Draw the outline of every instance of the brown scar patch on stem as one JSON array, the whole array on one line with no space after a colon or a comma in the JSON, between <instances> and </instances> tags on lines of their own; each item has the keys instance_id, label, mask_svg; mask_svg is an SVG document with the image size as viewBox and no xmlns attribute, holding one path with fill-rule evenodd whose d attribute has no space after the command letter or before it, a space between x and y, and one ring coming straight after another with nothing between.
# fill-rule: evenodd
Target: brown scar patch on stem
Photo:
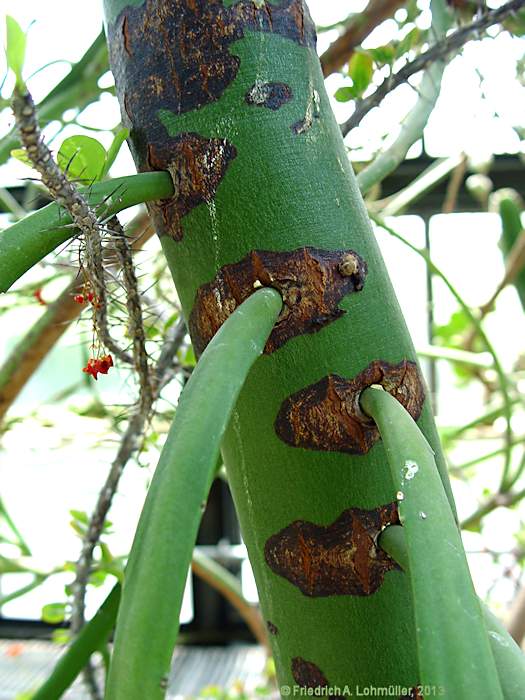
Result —
<instances>
[{"instance_id":1,"label":"brown scar patch on stem","mask_svg":"<svg viewBox=\"0 0 525 700\"><path fill-rule=\"evenodd\" d=\"M385 527L399 523L397 503L390 503L371 510L353 508L345 510L331 525L325 526L302 520L295 521L268 539L264 551L266 562L274 573L286 579L295 586L305 595L311 597L324 597L334 595L368 596L376 592L383 582L385 572L400 568L396 563L377 543L378 536Z\"/></svg>"},{"instance_id":2,"label":"brown scar patch on stem","mask_svg":"<svg viewBox=\"0 0 525 700\"><path fill-rule=\"evenodd\" d=\"M328 687L328 681L320 669L315 664L300 657L293 657L291 667L293 677L298 686L309 688L313 688Z\"/></svg>"},{"instance_id":3,"label":"brown scar patch on stem","mask_svg":"<svg viewBox=\"0 0 525 700\"><path fill-rule=\"evenodd\" d=\"M264 107L273 111L276 111L293 98L292 90L287 84L280 82L263 82L257 81L245 95L245 100L247 104L255 106Z\"/></svg>"},{"instance_id":4,"label":"brown scar patch on stem","mask_svg":"<svg viewBox=\"0 0 525 700\"><path fill-rule=\"evenodd\" d=\"M158 228L178 241L183 238L182 218L198 205L204 203L211 203L230 163L237 155L237 149L225 139L206 138L192 132L180 134L173 138L166 138L161 148L153 143L148 145L148 164L151 170L168 169L174 182L174 196L168 199L149 205Z\"/></svg>"},{"instance_id":5,"label":"brown scar patch on stem","mask_svg":"<svg viewBox=\"0 0 525 700\"><path fill-rule=\"evenodd\" d=\"M363 413L359 404L360 393L366 388L375 384L380 385L400 402L415 420L419 419L425 398L424 386L416 363L406 360L393 364L380 360L375 360L364 370L351 380L331 374L291 395L282 404L274 424L275 430L279 438L291 446L317 450L342 452L352 454L365 454L381 438L374 421Z\"/></svg>"},{"instance_id":6,"label":"brown scar patch on stem","mask_svg":"<svg viewBox=\"0 0 525 700\"><path fill-rule=\"evenodd\" d=\"M365 261L354 251L329 251L305 246L293 251L280 252L268 251L253 251L238 262L223 266L213 280L199 288L189 321L190 334L197 353L201 353L230 314L255 291L263 286L275 288L283 297L283 309L265 347L265 353L272 353L293 337L307 333L313 333L342 316L345 312L337 307L344 295L363 289L367 268ZM352 260L352 271L346 266Z\"/></svg>"},{"instance_id":7,"label":"brown scar patch on stem","mask_svg":"<svg viewBox=\"0 0 525 700\"><path fill-rule=\"evenodd\" d=\"M267 619L266 624L268 630L271 635L276 636L278 633L278 629L276 625L269 620L268 621Z\"/></svg>"}]
</instances>

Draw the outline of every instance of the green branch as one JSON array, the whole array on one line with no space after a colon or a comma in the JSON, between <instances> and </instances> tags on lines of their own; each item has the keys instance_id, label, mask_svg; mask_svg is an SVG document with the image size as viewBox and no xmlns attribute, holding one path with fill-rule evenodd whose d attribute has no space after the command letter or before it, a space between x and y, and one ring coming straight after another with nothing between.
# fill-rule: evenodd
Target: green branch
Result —
<instances>
[{"instance_id":1,"label":"green branch","mask_svg":"<svg viewBox=\"0 0 525 700\"><path fill-rule=\"evenodd\" d=\"M491 649L497 669L498 675L505 700L514 700L521 695L525 686L525 657L521 649L498 618L494 615L484 603L480 601L482 611ZM379 540L380 546L400 564L405 572L409 572L409 560L404 530L399 526L392 526L385 529L381 534Z\"/></svg>"},{"instance_id":2,"label":"green branch","mask_svg":"<svg viewBox=\"0 0 525 700\"><path fill-rule=\"evenodd\" d=\"M409 572L413 596L420 681L421 685L442 686L447 697L474 700L484 697L496 700L503 698L480 606L471 579L459 532L441 482L432 450L412 418L396 399L382 389L370 388L362 392L361 403L363 410L374 419L381 435L397 495L400 519L405 534L408 552Z\"/></svg>"},{"instance_id":3,"label":"green branch","mask_svg":"<svg viewBox=\"0 0 525 700\"><path fill-rule=\"evenodd\" d=\"M121 593L121 585L117 583L112 590L94 617L85 625L56 665L51 674L40 688L32 695L31 700L58 700L70 686L88 662L92 653L106 644L110 637L113 628L119 605Z\"/></svg>"},{"instance_id":4,"label":"green branch","mask_svg":"<svg viewBox=\"0 0 525 700\"><path fill-rule=\"evenodd\" d=\"M164 697L165 684L178 631L180 608L196 535L219 455L220 444L239 394L252 365L261 353L282 306L281 296L273 289L261 289L246 300L227 320L204 351L182 395L141 515L125 576L122 601L116 629L114 652L108 681L107 700L159 700Z\"/></svg>"},{"instance_id":5,"label":"green branch","mask_svg":"<svg viewBox=\"0 0 525 700\"><path fill-rule=\"evenodd\" d=\"M71 219L56 204L52 203L17 222L0 233L0 293L5 292L27 271L59 246L74 236L79 231L71 225ZM98 214L105 219L129 207L148 201L167 198L173 195L173 184L168 172L153 172L118 178L79 190L88 200L91 206L97 209Z\"/></svg>"}]
</instances>

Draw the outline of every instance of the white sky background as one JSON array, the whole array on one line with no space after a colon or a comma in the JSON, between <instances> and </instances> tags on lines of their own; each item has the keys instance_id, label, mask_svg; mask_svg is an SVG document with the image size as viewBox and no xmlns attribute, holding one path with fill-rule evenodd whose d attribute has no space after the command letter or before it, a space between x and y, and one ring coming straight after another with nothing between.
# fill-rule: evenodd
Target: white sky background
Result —
<instances>
[{"instance_id":1,"label":"white sky background","mask_svg":"<svg viewBox=\"0 0 525 700\"><path fill-rule=\"evenodd\" d=\"M484 160L493 152L515 152L525 150L512 126L522 125L525 112L525 90L517 87L514 62L525 53L525 42L505 35L469 46L446 72L440 99L426 134L426 146L431 155L449 155L464 150L477 160ZM9 433L6 446L26 465L33 489L24 498L19 512L24 533L37 521L47 525L32 533L35 549L49 550L49 540L56 542L68 521L68 507L89 510L115 445L100 449L88 473L70 469L79 454L88 453L102 439L100 421L82 422L81 434L73 421L65 430L66 438L53 437L38 426L38 421L29 419ZM64 59L77 61L99 33L102 23L102 1L56 0L45 3L40 0L1 0L2 9L16 18L24 29L34 22L29 34L26 77L45 64ZM434 254L439 265L450 272L461 291L465 291L472 303L483 303L492 291L477 272L488 260L502 272L501 255L497 252L498 224L496 217L466 215L447 216L447 225L433 225ZM420 261L409 257L404 249L381 233L379 239L416 344L425 343L425 297L414 293L414 285L424 288L424 270ZM364 120L363 127L352 132L349 143L351 158L370 154L380 146L382 133L394 131L417 97L416 91L405 85L389 103L387 110L376 110ZM521 342L512 331L523 318L513 290L505 290L498 303L498 313L491 319L489 329L508 366ZM140 505L149 470L128 470L111 520L131 523ZM449 413L447 423L467 420L480 412L481 400L477 388L469 391L455 389L449 372L447 379L451 384L441 399L455 414ZM329 25L351 11L361 11L368 0L308 0L315 22ZM121 120L116 100L105 95L99 104L89 107L80 118L81 123L112 129ZM37 102L69 71L66 64L54 64L28 81ZM28 476L13 474L3 456L4 468L0 467L8 504L24 487ZM28 606L25 597L15 611L15 602L5 614L38 616L41 603L51 600L44 588L33 595L34 604ZM0 186L12 185L29 174L25 166L12 162L0 168ZM406 217L395 226L419 246L423 244L422 220ZM396 24L390 20L368 38L364 47L385 44L396 34ZM440 288L436 311L439 321L444 323L456 306ZM74 499L56 494L56 503L42 497L51 482L64 485L64 490L77 489ZM111 174L122 175L135 172L129 153L121 156ZM485 561L470 558L475 569L479 564L478 591L484 595L487 584ZM59 543L66 556L75 557L79 544L72 534ZM334 104L336 115L341 122L350 115L350 103ZM341 76L333 76L326 82L330 95L342 84ZM473 508L472 494L465 493L460 509L466 514ZM320 53L335 36L333 32L319 35ZM0 134L6 131L11 119L6 112L0 116ZM477 69L483 74L486 99L481 101ZM76 126L60 134L55 147L67 136L80 131ZM110 134L87 132L109 145ZM32 434L35 447L27 450L23 435ZM499 540L493 547L511 548L513 542ZM59 599L62 584L49 582ZM122 552L128 544L125 536L115 549ZM47 129L48 138L56 132L56 124ZM0 77L4 72L4 57L0 55ZM464 259L469 259L469 276L465 275ZM403 256L403 274L399 275L399 257ZM30 400L34 404L38 393L33 387ZM26 314L19 331L28 327ZM6 483L5 474L12 474L14 480ZM517 528L515 517L508 530ZM478 541L470 540L475 548L481 547ZM460 251L452 259L450 249ZM421 19L428 24L428 11ZM0 350L7 339L0 337ZM428 0L422 0L421 6L428 7ZM504 2L490 2L492 8ZM4 97L11 87L7 82ZM510 593L503 590L502 600ZM51 553L56 563L56 549Z\"/></svg>"}]
</instances>

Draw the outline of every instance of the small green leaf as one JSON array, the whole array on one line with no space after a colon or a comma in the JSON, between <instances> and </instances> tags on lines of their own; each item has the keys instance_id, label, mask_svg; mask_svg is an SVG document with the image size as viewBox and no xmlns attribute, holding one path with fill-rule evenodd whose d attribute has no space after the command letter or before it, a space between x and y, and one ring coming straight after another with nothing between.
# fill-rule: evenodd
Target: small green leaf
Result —
<instances>
[{"instance_id":1,"label":"small green leaf","mask_svg":"<svg viewBox=\"0 0 525 700\"><path fill-rule=\"evenodd\" d=\"M433 336L443 344L450 344L452 347L460 339L462 334L466 331L470 324L470 320L463 310L459 309L450 316L449 321L445 324L434 327Z\"/></svg>"},{"instance_id":2,"label":"small green leaf","mask_svg":"<svg viewBox=\"0 0 525 700\"><path fill-rule=\"evenodd\" d=\"M148 326L146 330L146 335L148 339L152 339L161 335L161 331L158 327L154 326Z\"/></svg>"},{"instance_id":3,"label":"small green leaf","mask_svg":"<svg viewBox=\"0 0 525 700\"><path fill-rule=\"evenodd\" d=\"M67 629L60 628L53 630L51 637L53 643L59 645L64 645L68 644L71 640L71 632Z\"/></svg>"},{"instance_id":4,"label":"small green leaf","mask_svg":"<svg viewBox=\"0 0 525 700\"><path fill-rule=\"evenodd\" d=\"M391 44L387 44L373 49L369 49L369 53L372 57L375 63L380 66L387 65L391 65L395 58L395 49Z\"/></svg>"},{"instance_id":5,"label":"small green leaf","mask_svg":"<svg viewBox=\"0 0 525 700\"><path fill-rule=\"evenodd\" d=\"M89 583L95 587L99 587L103 585L105 581L107 576L107 572L99 570L92 573L89 578Z\"/></svg>"},{"instance_id":6,"label":"small green leaf","mask_svg":"<svg viewBox=\"0 0 525 700\"><path fill-rule=\"evenodd\" d=\"M343 86L337 90L334 96L338 102L346 102L351 100L354 96L354 89L350 86Z\"/></svg>"},{"instance_id":7,"label":"small green leaf","mask_svg":"<svg viewBox=\"0 0 525 700\"><path fill-rule=\"evenodd\" d=\"M30 167L33 167L31 162L28 157L25 148L17 148L11 150L10 153L11 157L15 158L20 162Z\"/></svg>"},{"instance_id":8,"label":"small green leaf","mask_svg":"<svg viewBox=\"0 0 525 700\"><path fill-rule=\"evenodd\" d=\"M107 157L105 149L99 141L91 137L83 135L77 135L65 139L60 148L57 157L57 161L59 166L69 177L91 183L100 180L103 174Z\"/></svg>"},{"instance_id":9,"label":"small green leaf","mask_svg":"<svg viewBox=\"0 0 525 700\"><path fill-rule=\"evenodd\" d=\"M16 77L17 87L21 88L24 84L22 74L25 57L26 47L26 36L17 21L12 16L6 15L6 58L8 67L13 71Z\"/></svg>"},{"instance_id":10,"label":"small green leaf","mask_svg":"<svg viewBox=\"0 0 525 700\"><path fill-rule=\"evenodd\" d=\"M52 603L43 606L42 610L41 615L43 621L49 624L57 624L63 622L65 618L66 609L67 603Z\"/></svg>"},{"instance_id":11,"label":"small green leaf","mask_svg":"<svg viewBox=\"0 0 525 700\"><path fill-rule=\"evenodd\" d=\"M166 332L178 319L180 315L178 312L174 312L168 319L165 323L164 326L164 332Z\"/></svg>"},{"instance_id":12,"label":"small green leaf","mask_svg":"<svg viewBox=\"0 0 525 700\"><path fill-rule=\"evenodd\" d=\"M352 80L355 93L357 97L360 97L364 92L372 80L373 74L373 60L370 54L358 51L360 52L355 52L350 60L348 72Z\"/></svg>"},{"instance_id":13,"label":"small green leaf","mask_svg":"<svg viewBox=\"0 0 525 700\"><path fill-rule=\"evenodd\" d=\"M397 45L396 50L396 57L399 57L403 55L415 46L420 40L422 35L421 31L418 27L414 27Z\"/></svg>"},{"instance_id":14,"label":"small green leaf","mask_svg":"<svg viewBox=\"0 0 525 700\"><path fill-rule=\"evenodd\" d=\"M83 524L88 525L89 523L89 519L86 512L73 509L72 508L69 512L70 514L74 519L76 521Z\"/></svg>"},{"instance_id":15,"label":"small green leaf","mask_svg":"<svg viewBox=\"0 0 525 700\"><path fill-rule=\"evenodd\" d=\"M414 22L421 13L421 11L418 6L417 0L410 0L405 4L405 9L407 13L407 16L405 20L405 24L412 22Z\"/></svg>"},{"instance_id":16,"label":"small green leaf","mask_svg":"<svg viewBox=\"0 0 525 700\"><path fill-rule=\"evenodd\" d=\"M196 358L193 347L191 344L187 349L184 358L183 363L185 366L194 367L196 366Z\"/></svg>"},{"instance_id":17,"label":"small green leaf","mask_svg":"<svg viewBox=\"0 0 525 700\"><path fill-rule=\"evenodd\" d=\"M508 31L516 36L520 37L525 34L525 10L521 10L514 13L507 17L503 23L504 28Z\"/></svg>"},{"instance_id":18,"label":"small green leaf","mask_svg":"<svg viewBox=\"0 0 525 700\"><path fill-rule=\"evenodd\" d=\"M129 129L123 128L118 131L113 140L107 152L106 159L101 178L105 177L108 173L110 168L114 162L120 150L122 145L129 135Z\"/></svg>"}]
</instances>

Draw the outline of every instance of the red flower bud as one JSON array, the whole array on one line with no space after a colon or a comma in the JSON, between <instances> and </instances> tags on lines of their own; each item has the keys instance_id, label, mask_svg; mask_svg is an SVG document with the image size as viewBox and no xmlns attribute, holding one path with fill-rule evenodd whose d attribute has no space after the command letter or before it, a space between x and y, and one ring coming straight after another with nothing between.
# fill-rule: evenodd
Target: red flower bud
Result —
<instances>
[{"instance_id":1,"label":"red flower bud","mask_svg":"<svg viewBox=\"0 0 525 700\"><path fill-rule=\"evenodd\" d=\"M41 288L37 289L33 293L34 298L38 301L40 305L47 305L47 303L42 297L42 292Z\"/></svg>"},{"instance_id":2,"label":"red flower bud","mask_svg":"<svg viewBox=\"0 0 525 700\"><path fill-rule=\"evenodd\" d=\"M97 367L97 362L99 361L92 358L90 358L87 363L86 367L83 368L82 371L90 375L96 380L97 380L97 376L99 371Z\"/></svg>"}]
</instances>

